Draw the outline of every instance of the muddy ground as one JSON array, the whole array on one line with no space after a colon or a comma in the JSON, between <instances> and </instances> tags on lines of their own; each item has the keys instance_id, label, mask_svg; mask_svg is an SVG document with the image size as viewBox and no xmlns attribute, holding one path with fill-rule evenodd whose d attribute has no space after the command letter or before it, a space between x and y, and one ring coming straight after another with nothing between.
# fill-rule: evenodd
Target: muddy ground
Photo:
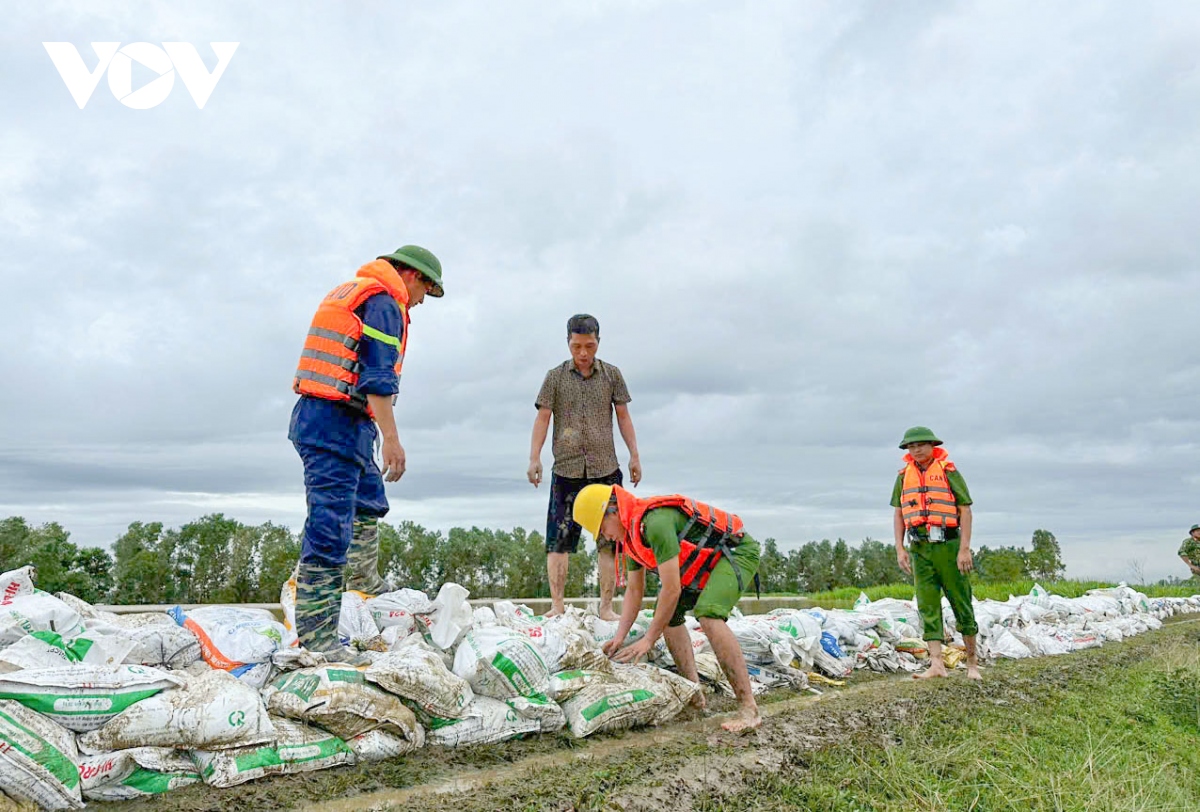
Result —
<instances>
[{"instance_id":1,"label":"muddy ground","mask_svg":"<svg viewBox=\"0 0 1200 812\"><path fill-rule=\"evenodd\" d=\"M721 732L719 711L731 708L730 700L715 699L707 717L691 712L665 727L574 740L564 733L493 745L453 750L430 747L394 761L267 779L222 791L198 785L155 798L119 804L89 804L89 808L106 812L214 812L218 810L308 809L335 812L358 810L420 809L471 812L500 809L609 810L653 809L674 812L726 808L722 799L737 797L753 776L768 773L793 779L805 772L812 753L829 748L891 748L900 742L899 732L950 707L986 702L998 707L1037 702L1046 691L1101 684L1149 656L1166 641L1200 644L1200 620L1185 617L1157 632L1063 657L1001 662L986 669L983 684L969 683L961 671L935 684L915 683L907 675L883 677L858 671L843 688L827 688L821 697L777 690L763 699L764 723L760 731L741 737ZM761 808L787 808L768 797L761 799Z\"/></svg>"}]
</instances>

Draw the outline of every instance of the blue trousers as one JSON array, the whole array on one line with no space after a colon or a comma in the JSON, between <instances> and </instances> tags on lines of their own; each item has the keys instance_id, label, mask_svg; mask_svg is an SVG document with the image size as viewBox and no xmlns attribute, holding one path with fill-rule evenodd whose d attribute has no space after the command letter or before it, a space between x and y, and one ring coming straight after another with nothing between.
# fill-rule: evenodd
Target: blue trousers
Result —
<instances>
[{"instance_id":1,"label":"blue trousers","mask_svg":"<svg viewBox=\"0 0 1200 812\"><path fill-rule=\"evenodd\" d=\"M349 448L342 452L325 447L293 441L303 463L308 511L303 534L301 562L327 567L341 567L345 565L347 552L352 540L355 515L379 517L386 515L389 509L382 474L372 458L364 458Z\"/></svg>"}]
</instances>

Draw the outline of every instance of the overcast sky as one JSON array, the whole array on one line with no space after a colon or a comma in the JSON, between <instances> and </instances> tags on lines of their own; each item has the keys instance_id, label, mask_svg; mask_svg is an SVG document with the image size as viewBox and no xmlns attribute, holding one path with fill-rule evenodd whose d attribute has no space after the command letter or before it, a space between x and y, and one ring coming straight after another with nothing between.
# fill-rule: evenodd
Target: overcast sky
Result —
<instances>
[{"instance_id":1,"label":"overcast sky","mask_svg":"<svg viewBox=\"0 0 1200 812\"><path fill-rule=\"evenodd\" d=\"M1059 537L1070 576L1129 577L1133 560L1152 578L1187 574L1174 551L1200 513L1200 206L1200 8L1185 4L650 2L504 2L14 4L5 10L0 64L0 515L63 523L78 544L108 545L135 519L176 526L210 512L301 527L305 506L300 462L286 438L295 363L316 302L363 263L404 243L424 244L443 260L446 296L415 309L397 416L409 470L389 491L392 521L544 529L547 492L525 481L534 399L547 369L566 359L565 319L584 310L602 323L601 357L625 372L646 475L638 494L681 492L742 514L751 533L789 548L815 538L891 538L890 494L906 426L926 423L944 439L975 497L975 545L1026 544L1037 527ZM41 43L73 42L90 71L98 63L90 42L193 42L210 71L217 59L208 42L241 43L202 110L178 78L164 103L144 111L122 105L104 80L80 110ZM134 64L134 89L157 74Z\"/></svg>"}]
</instances>

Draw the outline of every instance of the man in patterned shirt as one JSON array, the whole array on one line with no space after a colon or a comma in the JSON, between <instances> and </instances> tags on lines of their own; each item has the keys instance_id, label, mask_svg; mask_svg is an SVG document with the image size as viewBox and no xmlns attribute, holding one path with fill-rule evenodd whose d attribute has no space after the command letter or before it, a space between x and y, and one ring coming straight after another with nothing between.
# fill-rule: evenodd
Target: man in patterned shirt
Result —
<instances>
[{"instance_id":1,"label":"man in patterned shirt","mask_svg":"<svg viewBox=\"0 0 1200 812\"><path fill-rule=\"evenodd\" d=\"M1191 571L1193 577L1200 577L1200 524L1195 524L1191 527L1189 535L1183 542L1178 552L1179 556Z\"/></svg>"},{"instance_id":2,"label":"man in patterned shirt","mask_svg":"<svg viewBox=\"0 0 1200 812\"><path fill-rule=\"evenodd\" d=\"M545 542L552 606L547 616L563 614L569 554L577 551L581 527L572 519L572 507L576 494L588 484L622 485L622 474L616 454L613 432L613 413L630 455L629 468L631 482L636 486L641 480L641 468L633 423L627 405L631 399L619 368L595 358L599 341L599 322L588 314L578 314L567 322L567 340L572 359L548 371L535 405L538 411L532 433L530 463L526 476L536 488L542 480L541 452L553 417L553 464ZM612 607L615 584L615 550L612 543L597 544L600 596L599 615L606 620L619 620Z\"/></svg>"}]
</instances>

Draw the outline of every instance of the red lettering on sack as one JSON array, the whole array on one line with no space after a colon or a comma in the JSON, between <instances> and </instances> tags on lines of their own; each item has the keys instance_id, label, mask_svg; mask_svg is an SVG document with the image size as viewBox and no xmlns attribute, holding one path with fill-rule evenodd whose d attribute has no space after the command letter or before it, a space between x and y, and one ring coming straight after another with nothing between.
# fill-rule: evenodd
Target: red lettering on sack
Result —
<instances>
[{"instance_id":1,"label":"red lettering on sack","mask_svg":"<svg viewBox=\"0 0 1200 812\"><path fill-rule=\"evenodd\" d=\"M81 780L89 780L100 775L111 771L115 766L115 759L109 759L98 765L81 764L79 769L80 773Z\"/></svg>"}]
</instances>

